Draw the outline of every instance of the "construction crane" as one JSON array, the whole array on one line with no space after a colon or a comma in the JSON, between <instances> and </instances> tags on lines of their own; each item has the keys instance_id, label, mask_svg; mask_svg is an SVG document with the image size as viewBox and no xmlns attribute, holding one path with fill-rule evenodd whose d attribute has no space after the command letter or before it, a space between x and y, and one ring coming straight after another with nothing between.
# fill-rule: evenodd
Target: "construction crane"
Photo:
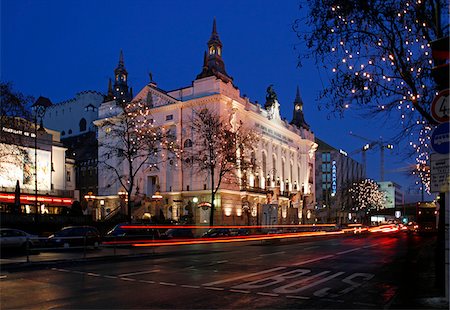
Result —
<instances>
[{"instance_id":1,"label":"construction crane","mask_svg":"<svg viewBox=\"0 0 450 310\"><path fill-rule=\"evenodd\" d=\"M391 144L383 140L381 136L379 140L371 140L353 133L354 132L349 132L350 135L365 141L368 142L360 149L355 152L357 153L361 152L362 154L362 160L364 169L366 170L366 152L371 149L374 150L377 148L381 149L380 150L380 181L383 182L384 180L384 150L387 149L391 149L391 150L395 147Z\"/></svg>"}]
</instances>

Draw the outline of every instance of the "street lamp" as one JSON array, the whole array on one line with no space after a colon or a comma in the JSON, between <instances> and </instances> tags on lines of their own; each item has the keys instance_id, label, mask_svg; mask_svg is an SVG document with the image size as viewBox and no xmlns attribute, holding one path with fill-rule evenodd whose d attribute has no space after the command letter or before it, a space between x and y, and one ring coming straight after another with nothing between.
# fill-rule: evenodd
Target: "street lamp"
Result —
<instances>
[{"instance_id":1,"label":"street lamp","mask_svg":"<svg viewBox=\"0 0 450 310\"><path fill-rule=\"evenodd\" d=\"M43 117L45 114L46 106L41 97L33 104L32 108L34 109L34 158L34 167L35 189L35 220L36 224L39 221L40 209L38 202L38 189L37 168L38 164L37 163L37 155L38 123L38 119L40 119L40 123L39 132L45 131L43 124Z\"/></svg>"},{"instance_id":2,"label":"street lamp","mask_svg":"<svg viewBox=\"0 0 450 310\"><path fill-rule=\"evenodd\" d=\"M92 192L88 192L88 194L83 197L87 200L88 208L88 213L91 212L92 216L92 217L95 221L97 219L97 215L95 210L94 212L93 203L93 202L96 197Z\"/></svg>"}]
</instances>

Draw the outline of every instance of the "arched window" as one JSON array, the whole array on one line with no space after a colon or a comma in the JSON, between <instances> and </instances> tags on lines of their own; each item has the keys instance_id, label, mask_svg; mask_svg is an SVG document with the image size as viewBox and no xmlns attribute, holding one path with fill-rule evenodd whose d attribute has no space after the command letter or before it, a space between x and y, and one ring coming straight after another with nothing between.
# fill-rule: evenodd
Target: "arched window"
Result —
<instances>
[{"instance_id":1,"label":"arched window","mask_svg":"<svg viewBox=\"0 0 450 310\"><path fill-rule=\"evenodd\" d=\"M85 119L83 118L82 118L79 123L79 128L81 133L82 132L86 130L87 123Z\"/></svg>"},{"instance_id":2,"label":"arched window","mask_svg":"<svg viewBox=\"0 0 450 310\"><path fill-rule=\"evenodd\" d=\"M188 140L185 140L184 145L185 149L186 148L192 147L193 144L191 140L190 139L186 139Z\"/></svg>"},{"instance_id":3,"label":"arched window","mask_svg":"<svg viewBox=\"0 0 450 310\"><path fill-rule=\"evenodd\" d=\"M65 135L65 131L62 131L61 134L61 136L64 136Z\"/></svg>"},{"instance_id":4,"label":"arched window","mask_svg":"<svg viewBox=\"0 0 450 310\"><path fill-rule=\"evenodd\" d=\"M266 177L267 175L267 156L265 151L263 151L262 154L262 165L263 173L263 177Z\"/></svg>"},{"instance_id":5,"label":"arched window","mask_svg":"<svg viewBox=\"0 0 450 310\"><path fill-rule=\"evenodd\" d=\"M72 134L72 130L70 128L68 131L68 134Z\"/></svg>"}]
</instances>

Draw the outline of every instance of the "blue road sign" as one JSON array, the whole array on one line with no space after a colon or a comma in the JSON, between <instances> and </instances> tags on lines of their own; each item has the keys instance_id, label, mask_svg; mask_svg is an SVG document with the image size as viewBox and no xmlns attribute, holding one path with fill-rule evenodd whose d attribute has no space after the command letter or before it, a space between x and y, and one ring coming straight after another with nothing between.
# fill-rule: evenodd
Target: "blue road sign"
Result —
<instances>
[{"instance_id":1,"label":"blue road sign","mask_svg":"<svg viewBox=\"0 0 450 310\"><path fill-rule=\"evenodd\" d=\"M450 148L450 131L449 122L447 122L439 125L435 128L432 134L431 139L431 145L434 151L441 154L449 154Z\"/></svg>"}]
</instances>

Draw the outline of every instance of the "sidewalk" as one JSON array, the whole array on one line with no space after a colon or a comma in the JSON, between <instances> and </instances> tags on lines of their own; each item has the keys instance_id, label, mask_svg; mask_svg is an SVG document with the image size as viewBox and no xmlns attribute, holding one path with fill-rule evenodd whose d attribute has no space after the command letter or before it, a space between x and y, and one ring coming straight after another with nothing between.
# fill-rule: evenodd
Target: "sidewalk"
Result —
<instances>
[{"instance_id":1,"label":"sidewalk","mask_svg":"<svg viewBox=\"0 0 450 310\"><path fill-rule=\"evenodd\" d=\"M393 309L449 309L449 305L445 298L440 296L440 290L436 285L435 262L435 255L436 237L430 237L427 241L426 245L421 248L420 251L415 251L411 248L407 260L402 263L403 268L402 272L403 276L402 283L397 294L389 307Z\"/></svg>"}]
</instances>

